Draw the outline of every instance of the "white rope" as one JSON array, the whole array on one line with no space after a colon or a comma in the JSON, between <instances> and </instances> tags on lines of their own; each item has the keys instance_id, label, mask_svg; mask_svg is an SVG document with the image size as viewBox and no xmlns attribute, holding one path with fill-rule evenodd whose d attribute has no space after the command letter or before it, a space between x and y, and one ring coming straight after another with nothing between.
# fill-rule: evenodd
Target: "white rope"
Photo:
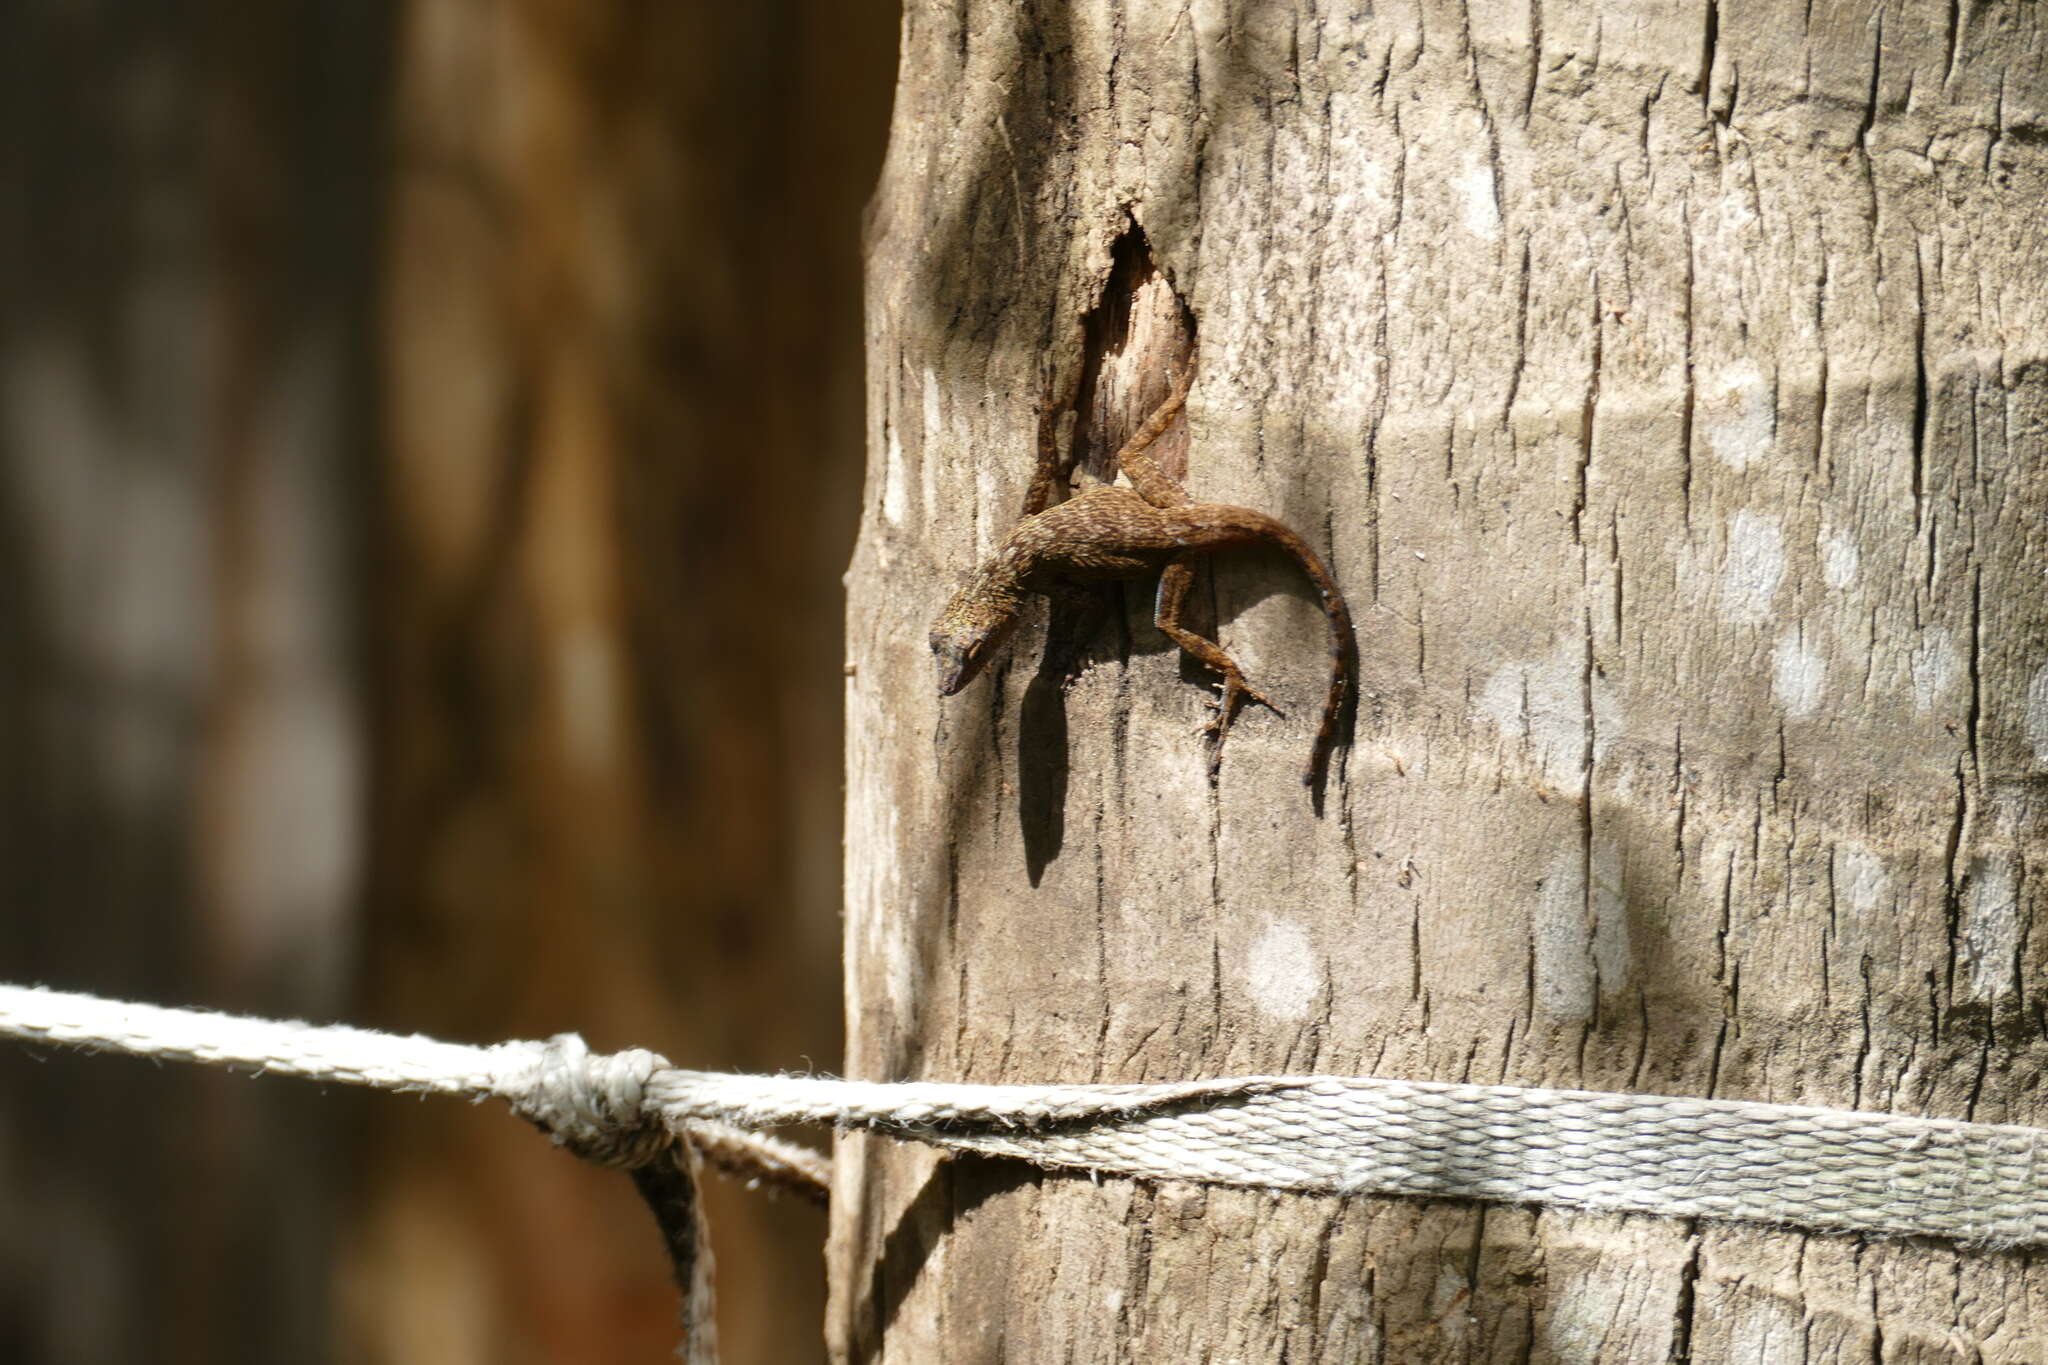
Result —
<instances>
[{"instance_id":1,"label":"white rope","mask_svg":"<svg viewBox=\"0 0 2048 1365\"><path fill-rule=\"evenodd\" d=\"M575 1036L472 1048L420 1038L133 1005L28 988L0 987L0 1035L400 1090L500 1098L583 1154L632 1166L665 1134L712 1124L751 1130L798 1122L873 1129L946 1147L1108 1175L1321 1193L1431 1196L1770 1223L1821 1231L1934 1236L1993 1246L2048 1244L2048 1130L1748 1102L1332 1077L1253 1077L1163 1085L989 1086L732 1075L678 1070L650 1052L592 1055Z\"/></svg>"},{"instance_id":2,"label":"white rope","mask_svg":"<svg viewBox=\"0 0 2048 1365\"><path fill-rule=\"evenodd\" d=\"M666 1061L650 1051L592 1054L574 1034L551 1041L474 1046L337 1025L325 1026L119 1001L83 994L0 984L0 1037L387 1090L505 1100L562 1144L602 1164L636 1166L670 1143L659 1113L649 1125L640 1084L669 1068ZM743 1175L777 1184L821 1189L830 1182L825 1160L808 1148L707 1123L691 1130L708 1158Z\"/></svg>"},{"instance_id":3,"label":"white rope","mask_svg":"<svg viewBox=\"0 0 2048 1365\"><path fill-rule=\"evenodd\" d=\"M444 1043L418 1035L403 1036L341 1026L323 1026L117 1001L35 987L0 985L0 1034L19 1039L328 1081L400 1092L464 1095L478 1099L494 1095L504 1058L501 1049ZM505 1045L525 1054L534 1044Z\"/></svg>"}]
</instances>

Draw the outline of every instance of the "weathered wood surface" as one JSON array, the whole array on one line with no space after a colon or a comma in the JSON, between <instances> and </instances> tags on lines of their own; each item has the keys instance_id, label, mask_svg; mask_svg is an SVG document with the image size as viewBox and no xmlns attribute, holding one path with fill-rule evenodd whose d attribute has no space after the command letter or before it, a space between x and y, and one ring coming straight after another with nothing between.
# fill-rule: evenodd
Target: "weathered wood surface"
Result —
<instances>
[{"instance_id":1,"label":"weathered wood surface","mask_svg":"<svg viewBox=\"0 0 2048 1365\"><path fill-rule=\"evenodd\" d=\"M849 603L848 1067L871 1078L1126 1080L1308 1070L1740 1097L2044 1123L2040 913L2048 707L2043 531L2048 504L2048 290L2041 289L2048 30L2031 4L1338 6L912 0L892 147L869 230L870 478ZM845 1138L831 1252L833 1350L851 1360L1923 1361L2048 1359L2048 1267L2038 1255L1439 1203L1311 1199L1056 1177ZM931 614L1016 517L1037 463L1038 407L1095 364L1114 247L1134 222L1193 317L1200 363L1185 457L1193 495L1268 510L1324 546L1357 611L1365 681L1354 741L1319 819L1297 781L1324 657L1313 600L1278 558L1226 556L1210 579L1225 643L1289 714L1247 713L1208 781L1202 682L1155 631L1140 587L1064 704L1039 667L1044 627L1019 635L1010 667L941 704L923 641Z\"/></svg>"}]
</instances>

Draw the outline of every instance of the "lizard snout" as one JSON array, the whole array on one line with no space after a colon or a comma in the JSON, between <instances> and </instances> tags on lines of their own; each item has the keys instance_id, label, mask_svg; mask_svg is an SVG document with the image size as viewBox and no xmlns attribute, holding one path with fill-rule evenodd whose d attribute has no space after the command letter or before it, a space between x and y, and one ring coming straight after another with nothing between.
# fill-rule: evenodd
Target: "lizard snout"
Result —
<instances>
[{"instance_id":1,"label":"lizard snout","mask_svg":"<svg viewBox=\"0 0 2048 1365\"><path fill-rule=\"evenodd\" d=\"M930 640L937 671L938 696L945 697L956 694L972 680L976 672L972 655L951 638L936 634Z\"/></svg>"}]
</instances>

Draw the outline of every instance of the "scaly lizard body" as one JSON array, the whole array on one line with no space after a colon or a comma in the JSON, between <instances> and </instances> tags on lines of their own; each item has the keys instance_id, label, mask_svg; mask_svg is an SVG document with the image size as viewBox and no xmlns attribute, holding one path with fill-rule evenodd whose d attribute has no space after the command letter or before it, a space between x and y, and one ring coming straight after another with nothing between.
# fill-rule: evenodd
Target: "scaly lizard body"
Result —
<instances>
[{"instance_id":1,"label":"scaly lizard body","mask_svg":"<svg viewBox=\"0 0 2048 1365\"><path fill-rule=\"evenodd\" d=\"M1303 781L1310 782L1333 740L1352 671L1352 629L1347 603L1320 556L1287 526L1249 508L1197 502L1145 452L1182 409L1192 380L1192 370L1118 454L1117 464L1133 486L1093 488L1025 519L947 605L930 632L941 696L955 695L1000 653L1030 596L1059 594L1077 583L1159 576L1155 618L1158 628L1189 654L1224 678L1213 730L1219 747L1242 700L1249 699L1276 710L1218 645L1183 627L1181 616L1197 556L1233 546L1272 543L1291 554L1318 589L1331 635L1331 679L1319 729Z\"/></svg>"}]
</instances>

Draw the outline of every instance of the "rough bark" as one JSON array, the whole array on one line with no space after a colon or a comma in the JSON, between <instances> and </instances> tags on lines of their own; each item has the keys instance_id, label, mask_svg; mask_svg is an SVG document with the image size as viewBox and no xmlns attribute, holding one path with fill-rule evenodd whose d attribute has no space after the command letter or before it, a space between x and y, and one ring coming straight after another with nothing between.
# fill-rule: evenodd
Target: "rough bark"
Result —
<instances>
[{"instance_id":1,"label":"rough bark","mask_svg":"<svg viewBox=\"0 0 2048 1365\"><path fill-rule=\"evenodd\" d=\"M968 1L908 6L895 129L869 235L870 472L850 605L847 1005L853 1075L986 1081L1119 1080L1312 1071L1749 1098L2044 1123L2041 971L2048 654L2040 553L2048 494L2048 294L2040 289L2048 33L2032 5L1267 5ZM1319 1199L1060 1177L845 1138L833 1221L831 1341L845 1360L2036 1360L2048 1353L2048 1266L2040 1255L1437 1202ZM1081 321L1126 285L1111 264L1135 225L1192 317L1201 368L1189 407L1191 492L1271 512L1324 546L1359 615L1364 681L1355 734L1319 819L1296 780L1320 684L1320 618L1287 565L1229 556L1210 579L1225 642L1288 715L1248 714L1207 778L1202 683L1152 627L1140 587L1063 704L1038 665L1044 626L1018 638L1009 668L940 703L922 640L943 595L1014 521L1037 466L1038 408L1104 363L1102 333Z\"/></svg>"}]
</instances>

